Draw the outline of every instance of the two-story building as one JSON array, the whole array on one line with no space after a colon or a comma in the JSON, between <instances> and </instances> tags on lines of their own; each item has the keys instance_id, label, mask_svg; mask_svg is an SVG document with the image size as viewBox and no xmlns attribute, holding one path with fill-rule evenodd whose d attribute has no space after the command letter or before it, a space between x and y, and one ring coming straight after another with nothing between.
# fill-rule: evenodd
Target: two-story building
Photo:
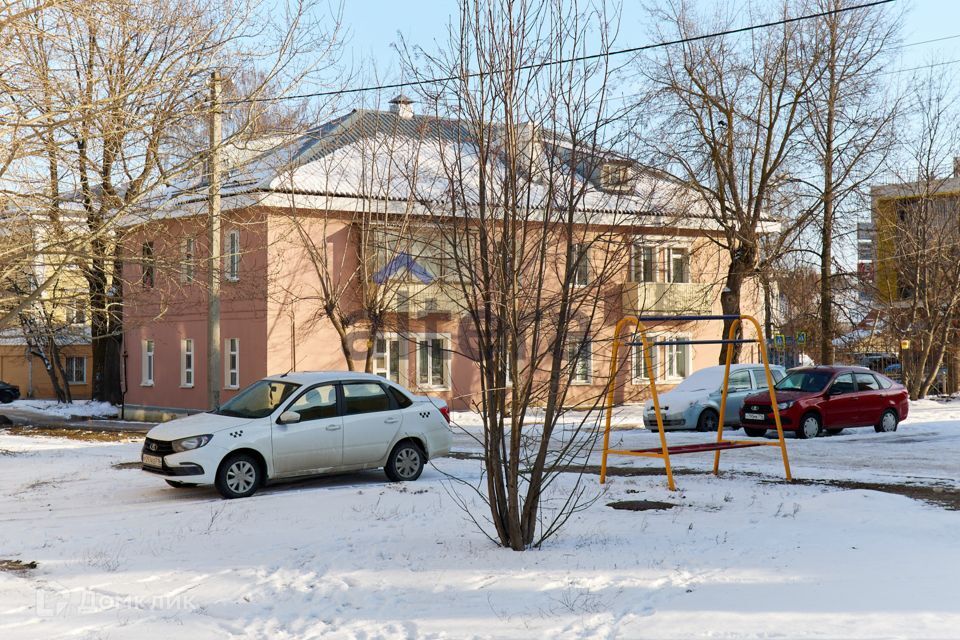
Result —
<instances>
[{"instance_id":1,"label":"two-story building","mask_svg":"<svg viewBox=\"0 0 960 640\"><path fill-rule=\"evenodd\" d=\"M450 189L478 189L464 173L453 186L438 168L462 161L464 131L456 122L414 114L405 100L396 100L391 111L357 110L304 134L277 140L273 148L237 153L222 190L222 257L215 262L221 274L222 399L264 376L294 370L346 369L348 352L355 368L368 368L415 390L444 397L456 410L472 407L479 389L479 373L457 271L462 249L450 240L437 216ZM578 358L569 403L588 403L602 392L606 379L614 324L625 314L720 313L719 296L726 269L725 254L711 236L720 233L709 219L676 195L682 187L613 153L597 155L596 167L575 169L586 192L577 206L578 259L573 283L596 292L582 331L572 327L571 357ZM204 182L181 188L164 210L130 222L125 234L124 301L126 401L129 415L207 410L207 214ZM696 369L717 364L718 346L664 345L652 352L655 372L646 371L638 352L632 354L618 390L624 401L643 399L650 374L669 387ZM719 322L659 324L654 331L657 336L716 338L722 329ZM564 153L558 141L531 137L531 153ZM762 315L753 283L744 290L744 312ZM550 247L544 256L561 272L563 258ZM369 334L373 317L378 329ZM746 359L758 356L747 348Z\"/></svg>"}]
</instances>

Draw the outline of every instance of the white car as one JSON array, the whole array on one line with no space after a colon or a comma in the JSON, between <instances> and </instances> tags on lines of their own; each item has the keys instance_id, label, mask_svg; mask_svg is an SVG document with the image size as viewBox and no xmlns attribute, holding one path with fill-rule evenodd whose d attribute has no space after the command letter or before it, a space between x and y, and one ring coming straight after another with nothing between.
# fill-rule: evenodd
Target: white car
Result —
<instances>
[{"instance_id":1,"label":"white car","mask_svg":"<svg viewBox=\"0 0 960 640\"><path fill-rule=\"evenodd\" d=\"M680 430L717 431L725 366L713 366L696 371L672 389L659 395L662 422L665 430ZM740 409L746 396L768 388L765 371L762 364L732 364L730 370L727 401L724 423L725 427L740 428ZM652 401L646 401L644 413L644 424L649 430L657 431L657 423ZM783 367L771 365L770 370L774 383L778 382L786 375Z\"/></svg>"},{"instance_id":2,"label":"white car","mask_svg":"<svg viewBox=\"0 0 960 640\"><path fill-rule=\"evenodd\" d=\"M165 476L172 487L214 485L225 499L252 496L265 482L382 467L391 481L410 481L418 479L427 460L450 453L451 439L448 407L442 400L413 395L401 387L373 374L338 372L304 372L266 378L251 385L215 411L181 418L156 426L147 434L142 451L142 470Z\"/></svg>"}]
</instances>

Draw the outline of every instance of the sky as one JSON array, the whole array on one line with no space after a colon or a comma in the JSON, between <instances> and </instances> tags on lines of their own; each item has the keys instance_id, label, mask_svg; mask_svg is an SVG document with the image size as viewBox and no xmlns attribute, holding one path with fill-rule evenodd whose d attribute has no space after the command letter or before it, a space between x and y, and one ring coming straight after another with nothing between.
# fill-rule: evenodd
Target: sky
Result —
<instances>
[{"instance_id":1,"label":"sky","mask_svg":"<svg viewBox=\"0 0 960 640\"><path fill-rule=\"evenodd\" d=\"M344 25L349 29L350 37L346 50L347 59L358 63L373 60L381 75L391 77L399 71L396 54L391 45L399 41L399 33L410 43L430 49L433 42L444 39L445 29L457 0L346 0L344 8ZM895 7L906 12L902 41L906 45L902 50L901 69L928 64L933 57L939 60L960 60L960 0L896 0ZM622 48L650 43L641 0L623 0L623 14L618 44ZM960 70L960 62L954 65L944 65L944 69ZM952 39L922 44L915 43L956 36ZM702 0L703 4L712 4L711 0Z\"/></svg>"}]
</instances>

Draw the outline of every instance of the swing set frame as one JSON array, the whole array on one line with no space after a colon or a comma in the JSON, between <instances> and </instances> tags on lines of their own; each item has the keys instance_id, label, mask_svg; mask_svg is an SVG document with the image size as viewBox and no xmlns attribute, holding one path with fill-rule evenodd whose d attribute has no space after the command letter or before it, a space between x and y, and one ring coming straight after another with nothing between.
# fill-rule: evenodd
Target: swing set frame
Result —
<instances>
[{"instance_id":1,"label":"swing set frame","mask_svg":"<svg viewBox=\"0 0 960 640\"><path fill-rule=\"evenodd\" d=\"M713 474L719 475L720 456L723 450L763 446L774 446L780 448L786 480L792 481L788 454L762 330L756 319L748 315L681 315L677 316L625 316L616 325L607 391L600 482L605 484L608 455L622 455L663 459L669 490L676 490L670 459L670 455L714 451ZM696 344L716 344L727 345L716 442L668 446L664 429L654 369L650 352L651 347L666 345L692 345ZM778 437L776 441L767 441L724 439L723 432L734 344L758 343L765 375ZM609 445L616 379L620 369L619 352L621 344L628 346L642 346L645 369L651 373L648 381L660 442L660 447L636 449L610 449ZM720 340L676 340L653 342L648 340L646 323L702 321L732 319L727 338ZM747 320L755 327L758 340L735 339L737 329ZM639 333L640 342L633 341L625 342L621 335L624 327L635 326L634 336Z\"/></svg>"}]
</instances>

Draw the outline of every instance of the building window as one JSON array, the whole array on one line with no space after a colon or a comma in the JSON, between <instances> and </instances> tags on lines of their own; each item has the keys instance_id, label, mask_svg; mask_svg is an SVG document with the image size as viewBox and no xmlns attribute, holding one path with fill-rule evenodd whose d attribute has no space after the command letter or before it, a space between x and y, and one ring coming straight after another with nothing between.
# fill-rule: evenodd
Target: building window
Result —
<instances>
[{"instance_id":1,"label":"building window","mask_svg":"<svg viewBox=\"0 0 960 640\"><path fill-rule=\"evenodd\" d=\"M445 389L449 387L448 376L449 369L448 362L449 351L446 344L447 338L443 336L428 335L421 337L418 341L417 374L418 387L424 388Z\"/></svg>"},{"instance_id":2,"label":"building window","mask_svg":"<svg viewBox=\"0 0 960 640\"><path fill-rule=\"evenodd\" d=\"M400 378L401 366L401 356L400 352L401 342L399 338L395 335L381 335L376 338L374 348L374 353L373 372L393 382L402 383Z\"/></svg>"},{"instance_id":3,"label":"building window","mask_svg":"<svg viewBox=\"0 0 960 640\"><path fill-rule=\"evenodd\" d=\"M689 375L690 367L690 345L685 344L683 345L664 345L665 367L665 377L668 379L680 379L685 378ZM666 340L668 341L685 340L689 339L689 336L675 336Z\"/></svg>"},{"instance_id":4,"label":"building window","mask_svg":"<svg viewBox=\"0 0 960 640\"><path fill-rule=\"evenodd\" d=\"M591 341L585 335L570 334L567 339L567 360L571 368L571 381L575 384L589 384L591 381L592 365L592 352Z\"/></svg>"},{"instance_id":5,"label":"building window","mask_svg":"<svg viewBox=\"0 0 960 640\"><path fill-rule=\"evenodd\" d=\"M225 345L226 357L224 361L224 374L225 388L231 389L235 389L239 388L239 339L235 338L228 338Z\"/></svg>"},{"instance_id":6,"label":"building window","mask_svg":"<svg viewBox=\"0 0 960 640\"><path fill-rule=\"evenodd\" d=\"M141 253L141 265L142 271L141 278L141 282L144 287L153 287L155 284L155 265L154 246L153 242L146 242L142 244Z\"/></svg>"},{"instance_id":7,"label":"building window","mask_svg":"<svg viewBox=\"0 0 960 640\"><path fill-rule=\"evenodd\" d=\"M651 377L651 370L646 365L643 355L643 349L642 345L633 345L632 350L632 376L634 384L647 383ZM657 348L655 347L650 350L650 355L652 371L656 372L659 359L657 355ZM648 336L648 340L654 342L653 336Z\"/></svg>"},{"instance_id":8,"label":"building window","mask_svg":"<svg viewBox=\"0 0 960 640\"><path fill-rule=\"evenodd\" d=\"M194 387L194 341L191 339L185 339L181 341L181 387Z\"/></svg>"},{"instance_id":9,"label":"building window","mask_svg":"<svg viewBox=\"0 0 960 640\"><path fill-rule=\"evenodd\" d=\"M689 253L686 249L680 248L668 248L667 253L668 281L672 283L686 283L690 282L690 272Z\"/></svg>"},{"instance_id":10,"label":"building window","mask_svg":"<svg viewBox=\"0 0 960 640\"><path fill-rule=\"evenodd\" d=\"M238 230L229 231L227 238L226 257L226 279L234 282L239 280L240 254L240 234Z\"/></svg>"},{"instance_id":11,"label":"building window","mask_svg":"<svg viewBox=\"0 0 960 640\"><path fill-rule=\"evenodd\" d=\"M66 380L68 384L86 384L86 357L67 357L65 360L65 370Z\"/></svg>"},{"instance_id":12,"label":"building window","mask_svg":"<svg viewBox=\"0 0 960 640\"><path fill-rule=\"evenodd\" d=\"M620 191L627 190L631 184L631 170L629 165L618 163L606 163L601 166L601 188Z\"/></svg>"},{"instance_id":13,"label":"building window","mask_svg":"<svg viewBox=\"0 0 960 640\"><path fill-rule=\"evenodd\" d=\"M68 307L68 323L75 325L83 325L87 323L86 310L86 300L83 292L78 292L73 299L73 304Z\"/></svg>"},{"instance_id":14,"label":"building window","mask_svg":"<svg viewBox=\"0 0 960 640\"><path fill-rule=\"evenodd\" d=\"M181 250L181 282L186 283L192 283L195 279L195 240L192 238L187 238L183 240Z\"/></svg>"},{"instance_id":15,"label":"building window","mask_svg":"<svg viewBox=\"0 0 960 640\"><path fill-rule=\"evenodd\" d=\"M142 379L141 384L144 386L152 386L154 382L154 363L155 345L153 340L144 340L142 343Z\"/></svg>"},{"instance_id":16,"label":"building window","mask_svg":"<svg viewBox=\"0 0 960 640\"><path fill-rule=\"evenodd\" d=\"M651 283L656 281L656 249L651 246L647 246L639 244L633 244L631 252L631 280L638 283L643 282Z\"/></svg>"},{"instance_id":17,"label":"building window","mask_svg":"<svg viewBox=\"0 0 960 640\"><path fill-rule=\"evenodd\" d=\"M571 256L574 265L573 278L573 282L574 286L585 286L589 284L589 256L588 245L584 244L573 244Z\"/></svg>"}]
</instances>

